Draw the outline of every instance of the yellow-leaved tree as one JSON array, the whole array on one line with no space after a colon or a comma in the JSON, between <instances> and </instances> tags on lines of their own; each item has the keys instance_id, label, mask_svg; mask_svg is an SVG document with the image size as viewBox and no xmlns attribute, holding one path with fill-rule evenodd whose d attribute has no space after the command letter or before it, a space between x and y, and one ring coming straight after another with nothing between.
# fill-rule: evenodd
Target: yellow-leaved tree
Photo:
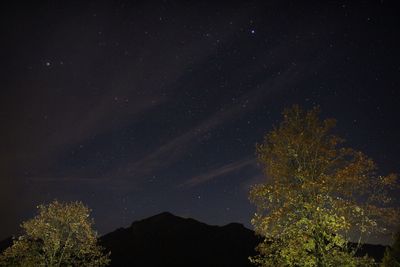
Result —
<instances>
[{"instance_id":1,"label":"yellow-leaved tree","mask_svg":"<svg viewBox=\"0 0 400 267\"><path fill-rule=\"evenodd\" d=\"M263 237L263 241L257 246L258 255L249 259L255 264L261 266L368 266L374 264L372 259L365 257L359 258L354 255L359 247L349 246L351 236L360 245L366 236L375 233L386 233L392 224L396 224L398 220L398 210L391 205L390 191L396 187L396 175L378 176L375 162L363 153L344 146L344 140L333 133L336 121L332 119L320 120L318 107L306 112L298 106L283 110L283 121L265 136L263 143L257 145L258 159L265 171L266 177L265 183L255 185L250 190L250 200L256 205L257 209L252 222L257 233Z\"/></svg>"},{"instance_id":2,"label":"yellow-leaved tree","mask_svg":"<svg viewBox=\"0 0 400 267\"><path fill-rule=\"evenodd\" d=\"M63 203L55 201L47 205L40 205L38 215L22 224L23 235L14 240L13 245L5 250L0 257L0 266L44 266L48 267L59 266L105 266L109 264L109 254L103 253L103 248L97 244L97 234L92 228L93 223L89 216L90 210L80 202Z\"/></svg>"}]
</instances>

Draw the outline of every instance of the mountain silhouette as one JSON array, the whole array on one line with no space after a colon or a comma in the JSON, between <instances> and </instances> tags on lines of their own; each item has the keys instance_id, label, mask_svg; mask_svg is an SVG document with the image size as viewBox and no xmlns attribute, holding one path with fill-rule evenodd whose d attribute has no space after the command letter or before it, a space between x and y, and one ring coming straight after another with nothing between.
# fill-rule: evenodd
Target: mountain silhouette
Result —
<instances>
[{"instance_id":1,"label":"mountain silhouette","mask_svg":"<svg viewBox=\"0 0 400 267\"><path fill-rule=\"evenodd\" d=\"M99 242L107 249L111 251L112 262L111 266L251 266L248 257L255 254L254 248L259 241L252 231L237 223L233 223L223 226L211 226L192 219L181 218L170 213L165 212L140 221L136 221L128 228L122 228L101 237Z\"/></svg>"},{"instance_id":2,"label":"mountain silhouette","mask_svg":"<svg viewBox=\"0 0 400 267\"><path fill-rule=\"evenodd\" d=\"M111 251L111 266L250 266L255 266L249 263L248 257L256 254L254 249L261 239L255 235L253 231L246 228L240 223L231 223L224 226L214 226L203 223L190 218L184 218L176 216L168 212L164 212L154 216L134 222L127 228L120 228L99 238L100 244L105 247L107 251ZM383 258L385 246L365 244L357 254L361 256L367 254L379 261ZM0 242L0 252L12 244L12 239L8 238Z\"/></svg>"}]
</instances>

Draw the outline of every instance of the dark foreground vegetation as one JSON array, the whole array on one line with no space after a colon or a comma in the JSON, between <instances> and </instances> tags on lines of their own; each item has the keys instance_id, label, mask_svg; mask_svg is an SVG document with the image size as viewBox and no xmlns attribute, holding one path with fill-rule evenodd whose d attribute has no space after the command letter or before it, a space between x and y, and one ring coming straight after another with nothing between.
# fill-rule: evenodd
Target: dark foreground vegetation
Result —
<instances>
[{"instance_id":1,"label":"dark foreground vegetation","mask_svg":"<svg viewBox=\"0 0 400 267\"><path fill-rule=\"evenodd\" d=\"M120 228L101 237L99 242L107 251L111 251L111 266L226 266L254 266L249 262L248 257L256 254L254 248L261 240L253 234L254 232L237 223L233 223L223 226L211 226L192 219L181 218L166 212L132 223L128 228ZM382 259L386 247L379 245L368 245L364 245L360 253L371 255L377 262ZM12 244L13 239L9 238L0 242L1 251Z\"/></svg>"}]
</instances>

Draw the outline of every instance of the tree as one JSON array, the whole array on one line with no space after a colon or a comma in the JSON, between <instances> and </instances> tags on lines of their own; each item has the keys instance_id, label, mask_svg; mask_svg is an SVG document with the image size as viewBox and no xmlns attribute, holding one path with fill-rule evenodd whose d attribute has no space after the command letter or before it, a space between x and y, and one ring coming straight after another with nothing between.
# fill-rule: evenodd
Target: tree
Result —
<instances>
[{"instance_id":1,"label":"tree","mask_svg":"<svg viewBox=\"0 0 400 267\"><path fill-rule=\"evenodd\" d=\"M18 239L14 240L13 245L4 251L0 258L0 266L47 266L51 267L56 266L105 266L110 262L108 254L103 254L103 248L97 245L97 234L92 228L93 221L89 217L90 210L80 202L63 203L55 201L46 206L42 205L38 206L39 214L32 219L25 222L21 225L24 233Z\"/></svg>"},{"instance_id":2,"label":"tree","mask_svg":"<svg viewBox=\"0 0 400 267\"><path fill-rule=\"evenodd\" d=\"M390 224L398 220L397 210L390 206L389 192L396 187L396 175L380 176L376 174L377 168L373 161L361 152L343 146L344 140L332 133L336 121L332 119L320 120L318 107L306 112L296 105L283 111L283 121L265 136L263 143L256 145L258 159L264 169L267 179L264 183L253 186L250 191L250 199L258 208L252 220L256 233L265 238L256 248L260 255L249 258L253 263L262 266L356 266L372 264L372 260L366 257L356 259L355 254L365 236L375 233L387 232ZM358 246L354 249L349 246L350 235L357 237Z\"/></svg>"},{"instance_id":3,"label":"tree","mask_svg":"<svg viewBox=\"0 0 400 267\"><path fill-rule=\"evenodd\" d=\"M392 246L393 247L388 247L385 252L383 260L381 266L384 267L400 267L400 231L398 231L395 237L395 240Z\"/></svg>"}]
</instances>

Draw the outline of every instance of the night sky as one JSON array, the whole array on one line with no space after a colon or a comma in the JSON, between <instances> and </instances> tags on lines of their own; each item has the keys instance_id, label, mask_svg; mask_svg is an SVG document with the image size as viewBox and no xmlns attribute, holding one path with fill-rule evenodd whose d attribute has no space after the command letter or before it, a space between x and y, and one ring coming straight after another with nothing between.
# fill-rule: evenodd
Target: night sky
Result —
<instances>
[{"instance_id":1,"label":"night sky","mask_svg":"<svg viewBox=\"0 0 400 267\"><path fill-rule=\"evenodd\" d=\"M264 179L260 168L255 161L255 145L279 121L282 108L297 104L307 109L317 105L321 107L323 117L335 117L338 121L337 133L347 140L347 145L365 152L375 160L383 174L400 171L399 112L400 100L400 21L399 10L386 1L231 1L227 2L205 1L164 1L154 5L145 1L42 1L1 7L1 50L0 111L1 125L0 212L1 216L0 239L15 233L21 222L33 216L36 205L56 199L64 201L80 200L93 209L93 216L100 234L128 225L133 221L164 211L218 225L238 221L249 227L254 208L247 199L249 186Z\"/></svg>"}]
</instances>

